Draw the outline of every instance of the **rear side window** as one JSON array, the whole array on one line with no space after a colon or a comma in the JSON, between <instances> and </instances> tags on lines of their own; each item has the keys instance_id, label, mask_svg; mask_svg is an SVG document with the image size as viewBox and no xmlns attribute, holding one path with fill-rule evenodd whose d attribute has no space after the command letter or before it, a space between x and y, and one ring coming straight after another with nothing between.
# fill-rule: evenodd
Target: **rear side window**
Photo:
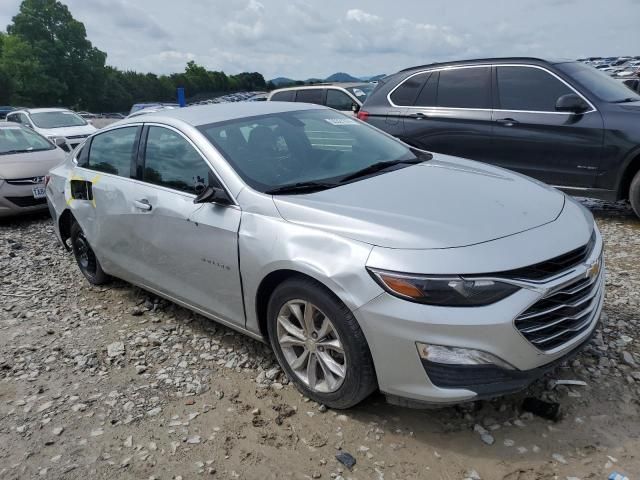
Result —
<instances>
[{"instance_id":1,"label":"rear side window","mask_svg":"<svg viewBox=\"0 0 640 480\"><path fill-rule=\"evenodd\" d=\"M127 127L113 130L94 136L91 142L89 154L86 164L81 164L83 167L128 178L131 174L131 170L132 160L135 155L137 148L138 127Z\"/></svg>"},{"instance_id":2,"label":"rear side window","mask_svg":"<svg viewBox=\"0 0 640 480\"><path fill-rule=\"evenodd\" d=\"M401 106L411 106L413 105L425 82L430 75L430 72L423 72L415 75L409 78L397 87L390 96L391 101L396 105Z\"/></svg>"},{"instance_id":3,"label":"rear side window","mask_svg":"<svg viewBox=\"0 0 640 480\"><path fill-rule=\"evenodd\" d=\"M548 72L538 68L514 66L497 66L499 109L551 112L555 111L556 102L559 97L573 92L569 87Z\"/></svg>"},{"instance_id":4,"label":"rear side window","mask_svg":"<svg viewBox=\"0 0 640 480\"><path fill-rule=\"evenodd\" d=\"M146 143L145 162L143 177L145 182L163 186L191 194L199 194L209 182L211 170L201 156L187 140L175 131L166 128L151 126L149 129Z\"/></svg>"},{"instance_id":5,"label":"rear side window","mask_svg":"<svg viewBox=\"0 0 640 480\"><path fill-rule=\"evenodd\" d=\"M290 90L288 91L283 91L274 93L271 98L271 101L279 101L294 102L295 100L295 91Z\"/></svg>"},{"instance_id":6,"label":"rear side window","mask_svg":"<svg viewBox=\"0 0 640 480\"><path fill-rule=\"evenodd\" d=\"M353 106L355 102L346 94L340 90L332 89L327 89L326 106L337 110L344 111L351 111Z\"/></svg>"},{"instance_id":7,"label":"rear side window","mask_svg":"<svg viewBox=\"0 0 640 480\"><path fill-rule=\"evenodd\" d=\"M297 90L296 102L300 102L307 103L317 104L321 105L323 102L323 89L305 89L301 90Z\"/></svg>"},{"instance_id":8,"label":"rear side window","mask_svg":"<svg viewBox=\"0 0 640 480\"><path fill-rule=\"evenodd\" d=\"M436 106L438 82L439 72L433 72L427 79L419 93L414 105L427 107Z\"/></svg>"},{"instance_id":9,"label":"rear side window","mask_svg":"<svg viewBox=\"0 0 640 480\"><path fill-rule=\"evenodd\" d=\"M437 105L441 107L462 108L490 108L491 100L491 79L489 67L472 67L470 68L459 68L440 71L437 96Z\"/></svg>"}]
</instances>

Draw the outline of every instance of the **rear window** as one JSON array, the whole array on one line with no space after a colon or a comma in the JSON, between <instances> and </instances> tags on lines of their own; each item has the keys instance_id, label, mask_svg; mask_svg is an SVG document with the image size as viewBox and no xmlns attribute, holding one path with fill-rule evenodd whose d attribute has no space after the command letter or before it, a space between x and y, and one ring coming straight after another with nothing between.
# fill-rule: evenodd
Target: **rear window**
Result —
<instances>
[{"instance_id":1,"label":"rear window","mask_svg":"<svg viewBox=\"0 0 640 480\"><path fill-rule=\"evenodd\" d=\"M138 127L127 127L113 130L97 135L92 139L87 164L82 166L90 169L125 177L130 177L132 160L136 151L137 141Z\"/></svg>"},{"instance_id":2,"label":"rear window","mask_svg":"<svg viewBox=\"0 0 640 480\"><path fill-rule=\"evenodd\" d=\"M271 98L271 101L277 101L294 102L295 100L295 91L291 90L287 91L283 91L274 93Z\"/></svg>"},{"instance_id":3,"label":"rear window","mask_svg":"<svg viewBox=\"0 0 640 480\"><path fill-rule=\"evenodd\" d=\"M490 67L472 67L470 68L459 68L440 71L437 96L437 105L442 107L461 108L490 108L491 104L491 84Z\"/></svg>"},{"instance_id":4,"label":"rear window","mask_svg":"<svg viewBox=\"0 0 640 480\"><path fill-rule=\"evenodd\" d=\"M412 106L414 103L425 81L432 74L429 72L425 72L414 75L406 80L397 87L390 96L391 101L396 105L401 106Z\"/></svg>"}]
</instances>

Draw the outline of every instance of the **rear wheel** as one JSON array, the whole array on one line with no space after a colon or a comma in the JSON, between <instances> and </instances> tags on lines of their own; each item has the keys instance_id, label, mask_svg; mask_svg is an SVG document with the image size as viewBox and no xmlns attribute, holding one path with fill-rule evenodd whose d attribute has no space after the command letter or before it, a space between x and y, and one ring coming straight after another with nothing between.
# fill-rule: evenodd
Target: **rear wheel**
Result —
<instances>
[{"instance_id":1,"label":"rear wheel","mask_svg":"<svg viewBox=\"0 0 640 480\"><path fill-rule=\"evenodd\" d=\"M286 281L276 288L271 297L268 308L268 327L271 344L281 366L299 390L309 398L333 408L348 408L360 402L375 390L376 382L374 369L367 342L355 318L350 310L321 285L311 279L295 278Z\"/></svg>"},{"instance_id":2,"label":"rear wheel","mask_svg":"<svg viewBox=\"0 0 640 480\"><path fill-rule=\"evenodd\" d=\"M110 278L103 270L97 258L78 223L74 222L71 227L70 234L72 249L76 260L81 272L90 283L96 285L101 285L108 282Z\"/></svg>"},{"instance_id":3,"label":"rear wheel","mask_svg":"<svg viewBox=\"0 0 640 480\"><path fill-rule=\"evenodd\" d=\"M629 199L632 207L637 216L640 217L640 171L638 171L632 180L630 187L629 194Z\"/></svg>"}]
</instances>

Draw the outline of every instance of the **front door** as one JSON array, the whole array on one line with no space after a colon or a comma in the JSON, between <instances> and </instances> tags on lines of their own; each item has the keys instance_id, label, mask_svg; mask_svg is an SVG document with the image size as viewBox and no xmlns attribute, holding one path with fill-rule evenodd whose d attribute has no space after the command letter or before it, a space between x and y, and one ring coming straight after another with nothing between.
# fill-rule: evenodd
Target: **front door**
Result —
<instances>
[{"instance_id":1,"label":"front door","mask_svg":"<svg viewBox=\"0 0 640 480\"><path fill-rule=\"evenodd\" d=\"M131 206L137 212L135 224L131 226L131 244L141 270L137 273L140 282L149 287L233 323L244 326L244 311L241 292L237 236L242 211L236 205L224 206L210 203L194 204L193 200L205 185L222 186L208 164L190 141L178 131L166 127L153 125L144 128L141 144L142 163L135 186L128 194Z\"/></svg>"},{"instance_id":2,"label":"front door","mask_svg":"<svg viewBox=\"0 0 640 480\"><path fill-rule=\"evenodd\" d=\"M493 118L494 125L491 163L522 173L552 185L584 188L593 186L600 161L603 138L603 123L600 113L594 109L582 114L558 112L554 109L559 96L576 92L563 81L545 69L533 66L495 66L495 78L497 94Z\"/></svg>"}]
</instances>

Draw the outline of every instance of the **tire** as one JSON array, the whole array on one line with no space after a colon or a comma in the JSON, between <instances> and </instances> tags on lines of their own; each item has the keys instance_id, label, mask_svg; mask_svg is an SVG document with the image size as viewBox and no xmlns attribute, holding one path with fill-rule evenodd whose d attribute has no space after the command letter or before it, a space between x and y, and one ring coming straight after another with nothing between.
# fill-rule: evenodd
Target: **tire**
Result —
<instances>
[{"instance_id":1,"label":"tire","mask_svg":"<svg viewBox=\"0 0 640 480\"><path fill-rule=\"evenodd\" d=\"M632 207L636 215L640 218L640 171L638 171L632 180L629 191L629 199Z\"/></svg>"},{"instance_id":2,"label":"tire","mask_svg":"<svg viewBox=\"0 0 640 480\"><path fill-rule=\"evenodd\" d=\"M344 409L356 405L377 389L376 376L369 348L363 333L350 310L322 285L311 279L296 276L285 281L276 288L270 298L267 311L267 324L270 341L278 362L289 378L304 395L317 402L335 409ZM304 312L309 312L309 317L305 317Z\"/></svg>"},{"instance_id":3,"label":"tire","mask_svg":"<svg viewBox=\"0 0 640 480\"><path fill-rule=\"evenodd\" d=\"M110 278L103 270L98 260L90 246L82 230L77 222L73 222L70 231L70 236L73 253L80 270L86 279L93 285L101 285L108 282Z\"/></svg>"}]
</instances>

